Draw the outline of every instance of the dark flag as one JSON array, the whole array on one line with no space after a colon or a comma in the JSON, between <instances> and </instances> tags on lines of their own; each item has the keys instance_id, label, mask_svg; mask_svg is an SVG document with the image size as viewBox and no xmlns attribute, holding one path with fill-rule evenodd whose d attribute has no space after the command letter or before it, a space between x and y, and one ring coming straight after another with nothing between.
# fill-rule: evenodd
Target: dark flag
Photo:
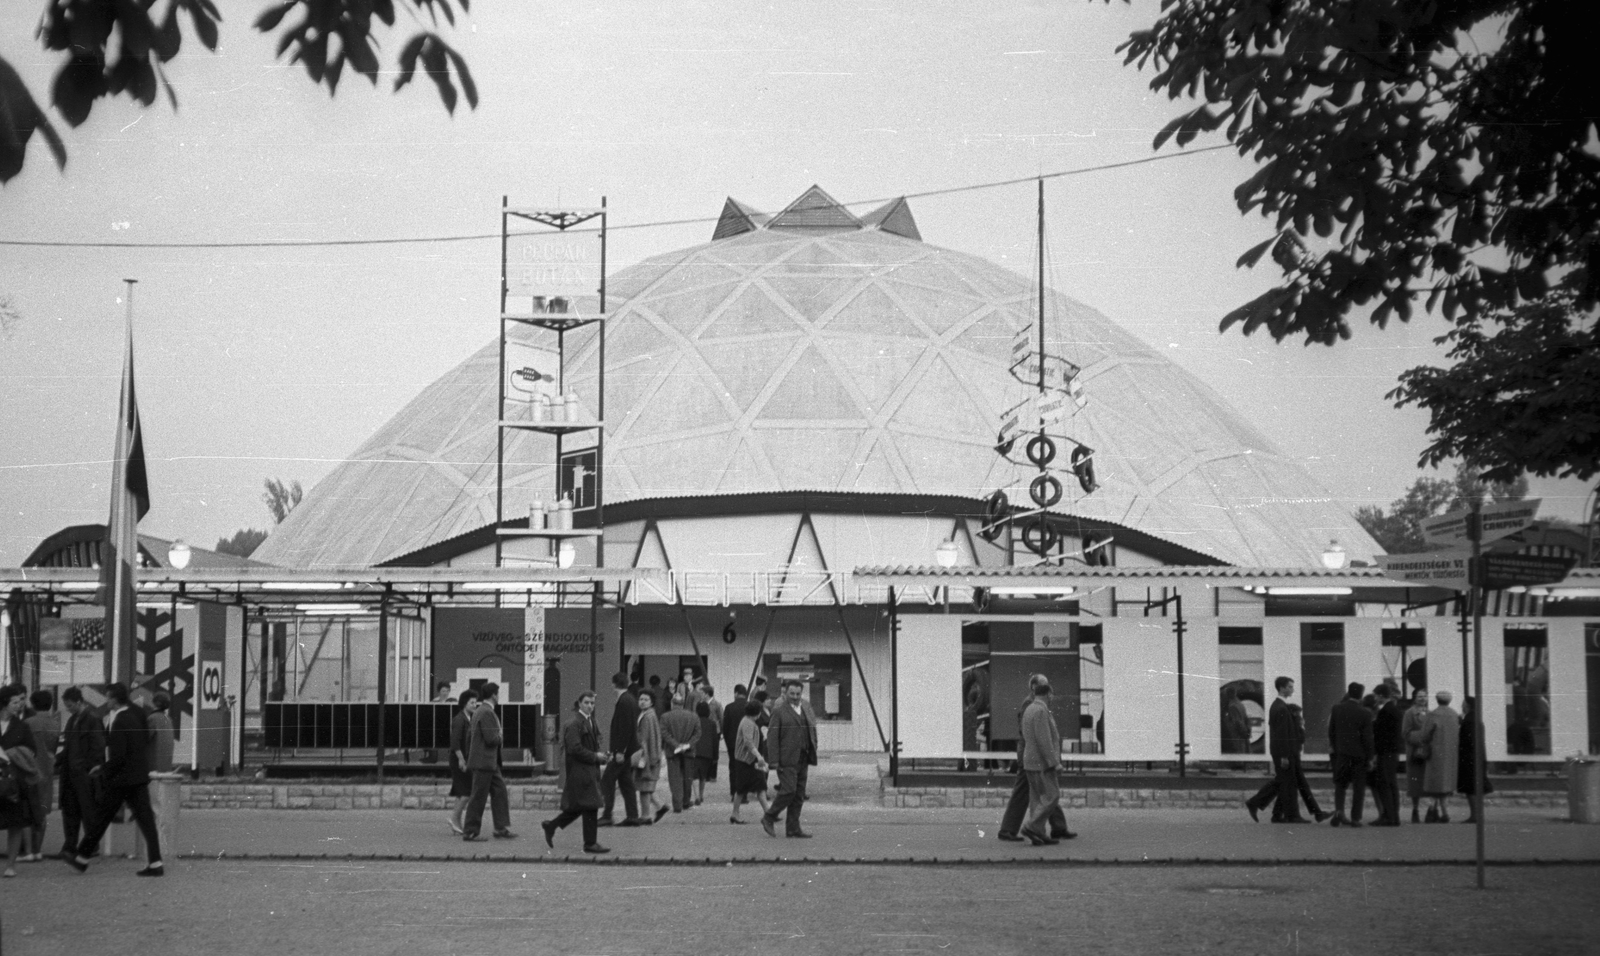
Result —
<instances>
[{"instance_id":1,"label":"dark flag","mask_svg":"<svg viewBox=\"0 0 1600 956\"><path fill-rule=\"evenodd\" d=\"M137 523L148 512L150 500L139 412L136 398L131 317L131 285L119 416L116 435L107 536L101 562L101 590L105 616L105 648L108 654L108 681L132 681L135 655Z\"/></svg>"}]
</instances>

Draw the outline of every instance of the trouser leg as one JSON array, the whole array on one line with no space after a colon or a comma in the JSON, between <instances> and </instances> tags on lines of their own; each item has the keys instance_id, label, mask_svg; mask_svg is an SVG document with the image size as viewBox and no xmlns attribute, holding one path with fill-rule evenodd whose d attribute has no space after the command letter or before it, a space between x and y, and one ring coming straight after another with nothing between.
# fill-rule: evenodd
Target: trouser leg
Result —
<instances>
[{"instance_id":1,"label":"trouser leg","mask_svg":"<svg viewBox=\"0 0 1600 956\"><path fill-rule=\"evenodd\" d=\"M800 817L804 803L807 799L806 790L809 767L803 764L796 769L796 791L794 799L790 801L786 809L786 832L792 833L801 832Z\"/></svg>"},{"instance_id":2,"label":"trouser leg","mask_svg":"<svg viewBox=\"0 0 1600 956\"><path fill-rule=\"evenodd\" d=\"M1053 809L1057 808L1059 799L1059 787L1055 769L1028 773L1028 782L1030 794L1029 812L1021 829L1039 835L1048 835L1049 820Z\"/></svg>"},{"instance_id":3,"label":"trouser leg","mask_svg":"<svg viewBox=\"0 0 1600 956\"><path fill-rule=\"evenodd\" d=\"M776 794L768 808L766 816L775 822L797 802L800 787L799 774L802 768L780 767L776 769L777 777Z\"/></svg>"},{"instance_id":4,"label":"trouser leg","mask_svg":"<svg viewBox=\"0 0 1600 956\"><path fill-rule=\"evenodd\" d=\"M1294 774L1294 786L1299 798L1303 800L1313 817L1321 812L1320 807L1311 789L1308 781L1304 773L1300 758L1297 756L1291 760Z\"/></svg>"},{"instance_id":5,"label":"trouser leg","mask_svg":"<svg viewBox=\"0 0 1600 956\"><path fill-rule=\"evenodd\" d=\"M581 814L583 838L585 847L595 846L598 842L598 811L594 809L585 809Z\"/></svg>"},{"instance_id":6,"label":"trouser leg","mask_svg":"<svg viewBox=\"0 0 1600 956\"><path fill-rule=\"evenodd\" d=\"M94 815L87 820L83 837L79 842L76 851L78 856L87 858L95 851L116 813L126 798L126 793L123 788L107 786L104 801L96 806Z\"/></svg>"},{"instance_id":7,"label":"trouser leg","mask_svg":"<svg viewBox=\"0 0 1600 956\"><path fill-rule=\"evenodd\" d=\"M1275 764L1275 777L1272 786L1275 796L1272 818L1276 820L1287 820L1300 816L1298 804L1299 796L1297 792L1296 763L1292 758L1284 758Z\"/></svg>"},{"instance_id":8,"label":"trouser leg","mask_svg":"<svg viewBox=\"0 0 1600 956\"><path fill-rule=\"evenodd\" d=\"M490 789L490 801L492 812L493 825L496 831L503 831L509 829L509 806L508 791L503 777L499 771L494 771L491 776Z\"/></svg>"},{"instance_id":9,"label":"trouser leg","mask_svg":"<svg viewBox=\"0 0 1600 956\"><path fill-rule=\"evenodd\" d=\"M148 865L160 864L162 860L159 838L152 806L149 797L149 789L146 783L128 789L125 799L130 808L135 821L146 843Z\"/></svg>"},{"instance_id":10,"label":"trouser leg","mask_svg":"<svg viewBox=\"0 0 1600 956\"><path fill-rule=\"evenodd\" d=\"M472 775L472 793L468 802L462 826L465 835L477 835L481 829L483 813L490 796L491 780L494 775L493 771L483 771L473 770Z\"/></svg>"},{"instance_id":11,"label":"trouser leg","mask_svg":"<svg viewBox=\"0 0 1600 956\"><path fill-rule=\"evenodd\" d=\"M638 802L637 793L632 781L631 765L626 760L609 762L602 775L602 787L604 803L603 816L609 820L614 814L615 800L618 790L622 793L626 817L630 819L638 817Z\"/></svg>"},{"instance_id":12,"label":"trouser leg","mask_svg":"<svg viewBox=\"0 0 1600 956\"><path fill-rule=\"evenodd\" d=\"M1000 834L1007 836L1017 836L1025 818L1029 802L1029 789L1025 772L1019 772L1003 815L999 830Z\"/></svg>"}]
</instances>

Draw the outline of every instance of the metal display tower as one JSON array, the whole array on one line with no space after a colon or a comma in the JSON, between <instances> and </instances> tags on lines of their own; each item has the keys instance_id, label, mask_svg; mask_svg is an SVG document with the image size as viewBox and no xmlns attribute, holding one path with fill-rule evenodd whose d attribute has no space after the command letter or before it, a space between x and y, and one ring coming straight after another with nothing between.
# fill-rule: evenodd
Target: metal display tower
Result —
<instances>
[{"instance_id":1,"label":"metal display tower","mask_svg":"<svg viewBox=\"0 0 1600 956\"><path fill-rule=\"evenodd\" d=\"M603 508L607 208L604 197L598 209L511 208L503 196L502 215L498 416L496 466L495 567L505 566L507 541L529 537L549 542L548 562L566 568L575 560L577 539L593 540L595 567L604 567ZM534 513L529 505L507 509L505 467L507 434L524 430L553 437L555 485L548 513ZM594 324L598 348L595 393L580 406L567 387L568 334ZM550 368L515 367L508 361L512 330L520 326L554 334L555 346ZM592 460L584 447L574 456L567 446L573 437L593 434ZM548 230L512 232L513 224L544 225ZM530 397L523 403L508 394L508 383ZM593 607L601 601L600 582L593 582ZM598 227L577 231L576 227L598 220ZM564 589L558 589L557 604L565 603ZM518 414L508 414L517 403L524 407ZM598 309L587 298L598 295ZM580 409L594 408L592 417Z\"/></svg>"}]
</instances>

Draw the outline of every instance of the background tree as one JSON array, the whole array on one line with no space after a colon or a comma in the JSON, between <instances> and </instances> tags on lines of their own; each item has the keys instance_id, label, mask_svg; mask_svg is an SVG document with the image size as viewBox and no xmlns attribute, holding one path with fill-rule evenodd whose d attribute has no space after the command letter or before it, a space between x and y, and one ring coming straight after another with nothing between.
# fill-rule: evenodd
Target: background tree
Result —
<instances>
[{"instance_id":1,"label":"background tree","mask_svg":"<svg viewBox=\"0 0 1600 956\"><path fill-rule=\"evenodd\" d=\"M217 51L222 15L210 0L51 0L45 4L37 36L46 50L60 52L62 61L50 89L50 104L71 127L81 126L100 97L126 95L145 106L152 105L160 91L175 110L179 103L163 67L181 52L188 31L208 50ZM395 24L397 9L415 21L454 26L457 6L465 14L471 0L283 0L270 4L255 21L255 30L278 36L277 54L303 66L311 80L334 94L347 67L376 85L381 68L395 75L394 90L407 86L419 68L432 80L446 108L452 113L461 94L474 109L479 96L465 60L434 30L416 30L400 48L393 67L383 68L376 49ZM65 144L16 71L0 57L0 184L8 181L23 169L28 141L37 130L45 140L59 167L68 159Z\"/></svg>"},{"instance_id":2,"label":"background tree","mask_svg":"<svg viewBox=\"0 0 1600 956\"><path fill-rule=\"evenodd\" d=\"M1527 496L1528 483L1525 477L1502 483L1485 482L1474 468L1459 464L1453 479L1418 478L1402 498L1395 500L1387 511L1374 505L1357 508L1355 518L1388 554L1418 553L1430 549L1422 534L1421 523L1424 519L1469 506L1473 500L1513 501L1522 500Z\"/></svg>"},{"instance_id":3,"label":"background tree","mask_svg":"<svg viewBox=\"0 0 1600 956\"><path fill-rule=\"evenodd\" d=\"M219 538L214 550L220 553L246 558L252 554L267 537L267 532L257 529L250 528L237 530L231 538Z\"/></svg>"},{"instance_id":4,"label":"background tree","mask_svg":"<svg viewBox=\"0 0 1600 956\"><path fill-rule=\"evenodd\" d=\"M1325 344L1349 337L1349 314L1369 306L1374 324L1410 319L1417 301L1456 323L1451 356L1491 377L1412 370L1394 397L1430 409L1435 437L1421 464L1462 453L1494 475L1506 479L1522 471L1590 477L1595 473L1593 428L1541 421L1529 409L1600 407L1592 372L1540 382L1512 368L1544 358L1537 349L1550 340L1579 348L1585 339L1570 321L1600 298L1600 157L1591 149L1600 116L1600 83L1594 83L1587 4L1560 0L1168 0L1152 29L1135 32L1121 47L1129 64L1154 68L1153 90L1201 100L1156 135L1155 148L1219 129L1259 170L1234 190L1238 208L1273 219L1277 233L1238 258L1250 268L1269 255L1284 275L1281 284L1224 316L1220 326ZM1506 441L1485 440L1486 425L1461 405L1492 406L1491 422L1517 418L1517 435ZM1570 322L1563 332L1546 313L1537 322L1521 308L1548 304L1561 309ZM1507 401L1495 391L1513 380L1522 393Z\"/></svg>"},{"instance_id":5,"label":"background tree","mask_svg":"<svg viewBox=\"0 0 1600 956\"><path fill-rule=\"evenodd\" d=\"M273 516L275 523L281 523L303 499L303 490L299 481L295 480L286 485L280 479L265 479L265 490L261 498Z\"/></svg>"}]
</instances>

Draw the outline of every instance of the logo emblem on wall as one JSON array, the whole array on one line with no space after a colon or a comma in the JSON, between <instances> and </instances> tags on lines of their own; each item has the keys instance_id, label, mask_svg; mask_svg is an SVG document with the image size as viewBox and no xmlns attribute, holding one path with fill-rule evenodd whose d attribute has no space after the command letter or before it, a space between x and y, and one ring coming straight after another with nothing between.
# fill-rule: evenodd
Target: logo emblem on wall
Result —
<instances>
[{"instance_id":1,"label":"logo emblem on wall","mask_svg":"<svg viewBox=\"0 0 1600 956\"><path fill-rule=\"evenodd\" d=\"M199 684L202 710L215 710L221 708L223 696L223 682L222 667L221 662L202 661Z\"/></svg>"}]
</instances>

